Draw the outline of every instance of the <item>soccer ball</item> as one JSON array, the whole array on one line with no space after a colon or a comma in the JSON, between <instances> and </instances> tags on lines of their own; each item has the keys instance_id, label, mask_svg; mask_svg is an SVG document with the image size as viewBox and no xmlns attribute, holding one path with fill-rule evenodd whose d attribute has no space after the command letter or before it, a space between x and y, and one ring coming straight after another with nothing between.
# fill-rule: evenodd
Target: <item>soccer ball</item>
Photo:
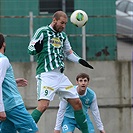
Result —
<instances>
[{"instance_id":1,"label":"soccer ball","mask_svg":"<svg viewBox=\"0 0 133 133\"><path fill-rule=\"evenodd\" d=\"M71 14L70 19L70 20L75 26L79 27L83 27L87 22L88 21L88 17L85 11L81 10L76 10Z\"/></svg>"}]
</instances>

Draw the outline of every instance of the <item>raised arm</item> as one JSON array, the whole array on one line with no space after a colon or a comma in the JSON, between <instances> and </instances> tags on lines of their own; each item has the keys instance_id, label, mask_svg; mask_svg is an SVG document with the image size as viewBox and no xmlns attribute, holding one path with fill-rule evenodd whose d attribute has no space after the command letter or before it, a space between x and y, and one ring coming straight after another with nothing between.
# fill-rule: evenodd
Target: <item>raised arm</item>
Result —
<instances>
[{"instance_id":1,"label":"raised arm","mask_svg":"<svg viewBox=\"0 0 133 133\"><path fill-rule=\"evenodd\" d=\"M54 133L60 133L61 129L61 126L64 118L65 110L66 112L66 107L68 103L65 99L61 99L59 106L58 113L57 112L56 122L54 130Z\"/></svg>"}]
</instances>

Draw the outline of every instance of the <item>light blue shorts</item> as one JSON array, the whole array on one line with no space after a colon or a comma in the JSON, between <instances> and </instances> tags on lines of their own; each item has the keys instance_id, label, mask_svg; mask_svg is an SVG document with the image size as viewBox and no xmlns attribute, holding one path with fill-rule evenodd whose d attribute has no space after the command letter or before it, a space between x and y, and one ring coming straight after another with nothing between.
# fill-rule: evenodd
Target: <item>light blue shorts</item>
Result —
<instances>
[{"instance_id":1,"label":"light blue shorts","mask_svg":"<svg viewBox=\"0 0 133 133\"><path fill-rule=\"evenodd\" d=\"M74 133L75 128L78 128L80 131L80 128L78 124L77 124L75 119L73 118L64 117L64 119L62 125L62 133L65 133L70 132ZM88 122L89 133L95 133L93 124L92 123L88 118L87 122L88 120L87 124Z\"/></svg>"},{"instance_id":2,"label":"light blue shorts","mask_svg":"<svg viewBox=\"0 0 133 133\"><path fill-rule=\"evenodd\" d=\"M6 111L6 115L7 117L5 121L2 121L1 126L1 132L4 133L17 133L17 130L20 133L34 133L38 131L38 128L35 122L32 117L26 109L24 105L22 104L20 105L15 107L9 111Z\"/></svg>"},{"instance_id":3,"label":"light blue shorts","mask_svg":"<svg viewBox=\"0 0 133 133\"><path fill-rule=\"evenodd\" d=\"M0 133L1 133L1 120L0 122Z\"/></svg>"}]
</instances>

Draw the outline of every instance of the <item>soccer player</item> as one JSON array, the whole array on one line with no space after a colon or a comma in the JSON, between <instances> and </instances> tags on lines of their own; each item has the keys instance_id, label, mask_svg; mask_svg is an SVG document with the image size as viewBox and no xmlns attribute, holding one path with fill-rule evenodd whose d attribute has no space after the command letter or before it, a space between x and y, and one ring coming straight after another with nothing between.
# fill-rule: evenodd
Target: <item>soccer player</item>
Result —
<instances>
[{"instance_id":1,"label":"soccer player","mask_svg":"<svg viewBox=\"0 0 133 133\"><path fill-rule=\"evenodd\" d=\"M52 21L50 25L45 26L38 29L37 30L33 36L29 44L28 49L29 54L34 55L36 55L37 59L37 63L38 65L36 70L37 88L37 93L38 105L31 115L37 123L43 113L48 107L51 100L53 100L55 94L56 92L59 96L64 98L73 106L75 118L81 129L82 133L88 133L88 127L86 121L85 115L83 112L82 108L82 104L77 93L69 79L63 73L65 67L63 61L65 56L70 60L74 62L79 63L86 67L93 69L93 67L91 66L84 60L75 54L71 48L69 41L65 32L63 32L67 22L67 15L62 11L58 11L54 13Z\"/></svg>"},{"instance_id":2,"label":"soccer player","mask_svg":"<svg viewBox=\"0 0 133 133\"><path fill-rule=\"evenodd\" d=\"M102 121L101 120L99 111L97 103L96 95L95 92L88 87L89 81L90 79L88 74L84 73L79 73L76 78L77 86L74 86L75 90L77 90L78 93L81 101L82 101L83 108L86 115L88 127L89 133L95 133L93 124L92 123L89 117L88 110L90 109L92 113L94 120L100 133L105 133ZM54 133L60 133L61 128L62 126L62 133L74 133L75 128L78 128L80 131L80 128L76 121L75 121L73 109L71 105L64 99L63 98L59 105L59 110L58 110L56 122L55 129Z\"/></svg>"},{"instance_id":3,"label":"soccer player","mask_svg":"<svg viewBox=\"0 0 133 133\"><path fill-rule=\"evenodd\" d=\"M24 105L24 103L20 94L18 90L17 85L19 86L23 86L27 85L27 81L22 78L17 79L15 80L12 67L8 59L4 54L6 47L5 39L3 35L4 34L0 34L0 114L1 128L1 132L4 133L16 133L17 130L20 133L27 133L25 132L32 133L39 133L37 126L35 122L32 117L26 109Z\"/></svg>"}]
</instances>

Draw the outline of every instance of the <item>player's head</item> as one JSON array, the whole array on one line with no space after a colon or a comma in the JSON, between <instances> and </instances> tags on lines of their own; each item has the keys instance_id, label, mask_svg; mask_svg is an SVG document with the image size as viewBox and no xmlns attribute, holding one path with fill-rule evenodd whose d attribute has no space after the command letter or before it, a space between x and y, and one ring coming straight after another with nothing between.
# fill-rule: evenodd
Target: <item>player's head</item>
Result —
<instances>
[{"instance_id":1,"label":"player's head","mask_svg":"<svg viewBox=\"0 0 133 133\"><path fill-rule=\"evenodd\" d=\"M53 20L51 24L54 30L58 32L62 32L64 29L68 20L66 13L62 11L59 11L55 12L53 16Z\"/></svg>"},{"instance_id":2,"label":"player's head","mask_svg":"<svg viewBox=\"0 0 133 133\"><path fill-rule=\"evenodd\" d=\"M78 92L82 92L80 93L84 92L83 93L85 92L87 87L89 83L89 81L90 79L88 74L84 73L79 73L81 74L78 74L76 78L76 82L78 86Z\"/></svg>"},{"instance_id":3,"label":"player's head","mask_svg":"<svg viewBox=\"0 0 133 133\"><path fill-rule=\"evenodd\" d=\"M3 34L0 33L0 50L4 49L3 50L5 53L5 46L6 48L5 39L3 35Z\"/></svg>"}]
</instances>

